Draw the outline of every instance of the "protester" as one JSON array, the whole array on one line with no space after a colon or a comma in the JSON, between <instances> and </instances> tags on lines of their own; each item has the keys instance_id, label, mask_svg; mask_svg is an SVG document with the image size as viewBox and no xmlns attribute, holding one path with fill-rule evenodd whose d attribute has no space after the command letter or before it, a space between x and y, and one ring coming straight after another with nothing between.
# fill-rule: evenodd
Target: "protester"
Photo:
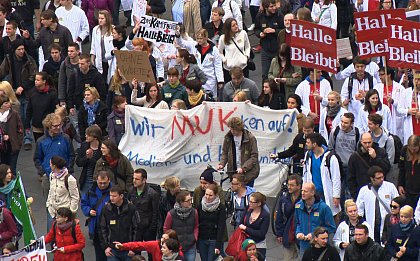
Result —
<instances>
[{"instance_id":1,"label":"protester","mask_svg":"<svg viewBox=\"0 0 420 261\"><path fill-rule=\"evenodd\" d=\"M3 220L0 224L0 246L2 247L7 243L8 243L12 242L13 238L14 237L18 235L18 231L16 227L16 224L14 220L12 212L8 209L6 208L6 204L4 201L0 200L0 212L3 216Z\"/></svg>"},{"instance_id":2,"label":"protester","mask_svg":"<svg viewBox=\"0 0 420 261\"><path fill-rule=\"evenodd\" d=\"M360 130L360 131L364 132L368 131L368 115L374 113L378 114L382 116L382 126L387 132L393 129L392 125L391 112L388 106L382 103L379 99L379 94L376 88L368 91L365 95L364 107L360 107L358 114L357 112L358 117L355 124Z\"/></svg>"},{"instance_id":3,"label":"protester","mask_svg":"<svg viewBox=\"0 0 420 261\"><path fill-rule=\"evenodd\" d=\"M109 18L105 18L110 22L112 21L111 12L113 10L114 6L113 1L109 0L102 0L94 2L86 0L82 0L81 3L81 8L85 13L87 17L89 25L89 31L92 36L95 34L94 30L97 25L101 26L101 19L100 15L105 11L109 13L105 16L109 16Z\"/></svg>"},{"instance_id":4,"label":"protester","mask_svg":"<svg viewBox=\"0 0 420 261\"><path fill-rule=\"evenodd\" d=\"M174 176L166 178L163 183L162 181L161 188L163 189L162 192L160 200L162 200L161 201L159 205L160 211L160 218L161 224L159 224L159 228L158 235L161 236L163 235L163 223L166 219L167 213L172 209L173 209L176 202L176 198L178 194L180 191L181 186L180 185L180 180L176 177Z\"/></svg>"},{"instance_id":5,"label":"protester","mask_svg":"<svg viewBox=\"0 0 420 261\"><path fill-rule=\"evenodd\" d=\"M49 48L48 47L50 53L50 57L45 63L42 68L42 71L47 73L51 78L51 87L54 87L56 91L58 87L59 76L61 63L63 62L65 57L62 56L62 49L60 45L56 43L52 43Z\"/></svg>"},{"instance_id":6,"label":"protester","mask_svg":"<svg viewBox=\"0 0 420 261\"><path fill-rule=\"evenodd\" d=\"M318 24L321 25L328 27L335 30L337 29L337 7L335 3L335 2L327 0L322 3L318 0L315 0L312 9L311 16L313 21Z\"/></svg>"},{"instance_id":7,"label":"protester","mask_svg":"<svg viewBox=\"0 0 420 261\"><path fill-rule=\"evenodd\" d=\"M231 190L233 193L233 215L230 220L230 224L235 228L236 228L243 222L245 213L248 210L250 197L254 192L256 192L255 188L246 185L244 176L240 174L234 174L232 177L231 186Z\"/></svg>"},{"instance_id":8,"label":"protester","mask_svg":"<svg viewBox=\"0 0 420 261\"><path fill-rule=\"evenodd\" d=\"M5 204L5 208L10 208L11 198L12 194L11 194L16 182L16 179L13 174L12 170L11 170L9 165L4 164L0 164L0 200L2 200Z\"/></svg>"},{"instance_id":9,"label":"protester","mask_svg":"<svg viewBox=\"0 0 420 261\"><path fill-rule=\"evenodd\" d=\"M404 197L400 196L393 198L390 205L390 207L391 213L388 213L385 217L382 235L381 238L381 242L385 245L386 245L390 235L392 228L393 225L398 223L400 220L400 209L404 206L406 201ZM372 234L370 238L373 238Z\"/></svg>"},{"instance_id":10,"label":"protester","mask_svg":"<svg viewBox=\"0 0 420 261\"><path fill-rule=\"evenodd\" d=\"M54 253L54 260L59 261L67 261L69 260L80 261L84 260L84 256L82 250L85 246L85 238L78 222L79 221L74 219L74 212L67 207L61 207L57 209L56 214L55 220L51 229L47 230L49 231L47 235L45 235L45 243L55 243L57 249Z\"/></svg>"},{"instance_id":11,"label":"protester","mask_svg":"<svg viewBox=\"0 0 420 261\"><path fill-rule=\"evenodd\" d=\"M127 104L131 104L131 100L132 88L130 85L129 81L126 80L122 75L120 69L116 66L115 72L110 80L106 103L107 107L108 108L112 108L112 106L117 96L121 96L125 98L127 102Z\"/></svg>"},{"instance_id":12,"label":"protester","mask_svg":"<svg viewBox=\"0 0 420 261\"><path fill-rule=\"evenodd\" d=\"M275 110L284 109L285 107L285 101L283 94L281 94L274 80L270 79L272 80L265 79L264 81L263 79L263 87L260 95L258 99L258 106L263 107L269 108Z\"/></svg>"},{"instance_id":13,"label":"protester","mask_svg":"<svg viewBox=\"0 0 420 261\"><path fill-rule=\"evenodd\" d=\"M303 256L302 261L323 260L339 261L341 260L339 255L337 249L332 246L328 243L328 230L322 227L317 227L314 231L312 240L311 247L306 250Z\"/></svg>"},{"instance_id":14,"label":"protester","mask_svg":"<svg viewBox=\"0 0 420 261\"><path fill-rule=\"evenodd\" d=\"M175 99L174 101L173 99L171 106L171 110L187 110L186 105L184 101L180 99Z\"/></svg>"},{"instance_id":15,"label":"protester","mask_svg":"<svg viewBox=\"0 0 420 261\"><path fill-rule=\"evenodd\" d=\"M297 109L298 113L298 114L296 117L296 119L298 123L298 133L302 133L303 131L303 125L305 121L306 117L302 112L301 105L302 107L302 102L301 97L293 93L287 97L287 109Z\"/></svg>"},{"instance_id":16,"label":"protester","mask_svg":"<svg viewBox=\"0 0 420 261\"><path fill-rule=\"evenodd\" d=\"M194 189L193 196L193 207L198 209L198 207L204 196L208 185L213 184L217 186L218 188L218 193L217 193L220 200L224 205L224 192L221 186L216 183L213 173L217 173L216 172L213 168L207 167L201 174L199 179L200 181L200 185Z\"/></svg>"},{"instance_id":17,"label":"protester","mask_svg":"<svg viewBox=\"0 0 420 261\"><path fill-rule=\"evenodd\" d=\"M97 161L101 158L102 154L101 149L100 151L102 140L102 132L100 128L96 125L92 125L86 129L86 138L84 142L82 142L81 146L78 150L78 153L76 159L76 163L78 167L83 167L79 179L80 189L84 194L91 188L94 180L94 172Z\"/></svg>"},{"instance_id":18,"label":"protester","mask_svg":"<svg viewBox=\"0 0 420 261\"><path fill-rule=\"evenodd\" d=\"M178 71L180 76L179 81L184 85L185 85L187 80L198 80L203 84L205 84L207 80L208 79L206 75L200 67L197 62L197 60L194 55L189 53L188 50L180 48L177 53L176 60L177 64L175 67Z\"/></svg>"},{"instance_id":19,"label":"protester","mask_svg":"<svg viewBox=\"0 0 420 261\"><path fill-rule=\"evenodd\" d=\"M188 101L188 95L184 86L180 83L179 78L179 73L177 69L173 67L169 68L167 73L168 81L161 89L162 95L163 100L168 104L172 104L172 101L176 99L180 99L184 101L186 104Z\"/></svg>"},{"instance_id":20,"label":"protester","mask_svg":"<svg viewBox=\"0 0 420 261\"><path fill-rule=\"evenodd\" d=\"M235 260L240 261L264 261L265 257L257 250L256 244L254 240L248 238L242 243L241 248L242 251L239 254L235 259Z\"/></svg>"},{"instance_id":21,"label":"protester","mask_svg":"<svg viewBox=\"0 0 420 261\"><path fill-rule=\"evenodd\" d=\"M95 250L96 261L101 261L106 259L105 250L106 249L102 249L100 241L100 219L102 211L105 205L110 199L110 189L112 186L110 179L111 173L108 171L99 171L96 176L96 183L92 183L92 185L86 193L83 193L81 201L81 209L83 213L87 218L89 238L93 241L93 245Z\"/></svg>"},{"instance_id":22,"label":"protester","mask_svg":"<svg viewBox=\"0 0 420 261\"><path fill-rule=\"evenodd\" d=\"M89 36L89 25L87 17L85 13L82 9L77 6L73 4L72 0L61 0L60 2L61 6L55 12L59 22L61 20L62 25L68 28L70 31L74 42L78 43L81 47L81 43ZM94 86L97 87L99 86Z\"/></svg>"},{"instance_id":23,"label":"protester","mask_svg":"<svg viewBox=\"0 0 420 261\"><path fill-rule=\"evenodd\" d=\"M94 173L100 170L109 169L112 173L111 180L114 185L120 186L123 190L127 192L133 185L133 173L134 171L130 162L125 155L124 156L113 141L108 139L109 140L104 140L101 146L102 157L96 162L95 170Z\"/></svg>"},{"instance_id":24,"label":"protester","mask_svg":"<svg viewBox=\"0 0 420 261\"><path fill-rule=\"evenodd\" d=\"M227 102L231 102L236 91L240 90L245 92L247 95L247 100L250 100L253 104L257 104L259 95L258 90L256 83L252 80L246 77L245 72L239 67L233 67L230 71L229 75L231 80L224 85L223 92L222 101ZM226 82L226 75L225 80Z\"/></svg>"},{"instance_id":25,"label":"protester","mask_svg":"<svg viewBox=\"0 0 420 261\"><path fill-rule=\"evenodd\" d=\"M328 101L328 105L324 108L322 110L320 114L320 120L319 133L323 136L325 140L329 140L333 129L334 129L340 124L342 116L348 111L344 108L342 106L341 98L339 93L335 91L331 91L327 97Z\"/></svg>"},{"instance_id":26,"label":"protester","mask_svg":"<svg viewBox=\"0 0 420 261\"><path fill-rule=\"evenodd\" d=\"M114 26L112 29L112 34L113 38L112 42L113 48L110 52L106 53L106 57L107 59L111 59L110 66L108 72L107 83L111 85L111 80L116 72L118 71L116 58L115 55L115 51L118 50L128 50L126 49L125 44L127 37L126 27L118 25L119 26Z\"/></svg>"},{"instance_id":27,"label":"protester","mask_svg":"<svg viewBox=\"0 0 420 261\"><path fill-rule=\"evenodd\" d=\"M222 34L223 26L223 22L222 20L225 14L224 8L220 7L212 7L210 19L210 22L206 23L202 29L206 29L208 33L208 37L217 48L219 41L220 37Z\"/></svg>"},{"instance_id":28,"label":"protester","mask_svg":"<svg viewBox=\"0 0 420 261\"><path fill-rule=\"evenodd\" d=\"M0 84L0 95L2 96L6 96L9 100L11 104L11 108L17 112L20 112L20 103L17 97L16 96L14 91L12 87L8 81L1 81Z\"/></svg>"},{"instance_id":29,"label":"protester","mask_svg":"<svg viewBox=\"0 0 420 261\"><path fill-rule=\"evenodd\" d=\"M172 17L174 22L180 23L184 25L186 33L191 36L194 37L198 31L202 28L202 23L200 13L200 1L196 0L186 2L179 0L175 0L172 5Z\"/></svg>"},{"instance_id":30,"label":"protester","mask_svg":"<svg viewBox=\"0 0 420 261\"><path fill-rule=\"evenodd\" d=\"M197 79L193 79L195 80L187 80L185 84L186 89L188 96L188 101L186 105L187 109L191 109L202 104L206 101L211 101L214 99L210 95L206 93L203 91L201 82Z\"/></svg>"}]
</instances>

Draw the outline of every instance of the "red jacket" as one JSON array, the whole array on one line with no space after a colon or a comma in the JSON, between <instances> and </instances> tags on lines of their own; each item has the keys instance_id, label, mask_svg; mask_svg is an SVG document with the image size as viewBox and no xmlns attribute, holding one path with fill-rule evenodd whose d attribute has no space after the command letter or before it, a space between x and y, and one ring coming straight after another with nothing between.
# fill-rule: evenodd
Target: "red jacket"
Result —
<instances>
[{"instance_id":1,"label":"red jacket","mask_svg":"<svg viewBox=\"0 0 420 261\"><path fill-rule=\"evenodd\" d=\"M161 250L160 241L156 240L157 241L149 241L139 242L141 241L133 242L123 243L123 246L119 249L121 250L142 251L146 251L151 254L152 254L153 260L154 261L161 261L162 259L162 255ZM182 250L180 248L179 255L183 256Z\"/></svg>"},{"instance_id":2,"label":"red jacket","mask_svg":"<svg viewBox=\"0 0 420 261\"><path fill-rule=\"evenodd\" d=\"M15 221L14 222L13 217L11 211L5 207L3 207L0 211L4 212L3 213L3 220L0 224L0 237L1 235L0 243L0 247L1 247L5 244L12 241L12 238L18 234L18 233Z\"/></svg>"},{"instance_id":3,"label":"red jacket","mask_svg":"<svg viewBox=\"0 0 420 261\"><path fill-rule=\"evenodd\" d=\"M67 230L63 231L57 227L55 235L55 240L57 248L64 247L64 254L60 251L55 251L54 256L55 261L83 261L82 250L85 246L85 238L81 230L80 226L77 221L75 228L76 236L76 243L74 243L72 232L72 225ZM45 237L45 244L51 243L54 239L54 226L51 229Z\"/></svg>"}]
</instances>

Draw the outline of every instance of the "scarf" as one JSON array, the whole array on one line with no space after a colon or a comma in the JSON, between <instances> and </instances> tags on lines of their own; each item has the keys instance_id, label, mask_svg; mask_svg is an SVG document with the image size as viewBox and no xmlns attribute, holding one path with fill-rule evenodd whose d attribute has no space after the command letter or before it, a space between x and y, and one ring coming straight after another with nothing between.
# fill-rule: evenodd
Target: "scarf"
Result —
<instances>
[{"instance_id":1,"label":"scarf","mask_svg":"<svg viewBox=\"0 0 420 261\"><path fill-rule=\"evenodd\" d=\"M391 224L397 224L399 221L399 217L396 215L392 215L391 214L390 219Z\"/></svg>"},{"instance_id":2,"label":"scarf","mask_svg":"<svg viewBox=\"0 0 420 261\"><path fill-rule=\"evenodd\" d=\"M10 209L11 193L15 185L17 179L12 179L8 184L0 188L0 193L7 196L6 201L6 208Z\"/></svg>"},{"instance_id":3,"label":"scarf","mask_svg":"<svg viewBox=\"0 0 420 261\"><path fill-rule=\"evenodd\" d=\"M47 84L43 87L45 88L37 88L37 91L40 93L48 93L49 89L50 88L48 84Z\"/></svg>"},{"instance_id":4,"label":"scarf","mask_svg":"<svg viewBox=\"0 0 420 261\"><path fill-rule=\"evenodd\" d=\"M333 118L335 118L339 111L340 111L341 107L339 103L337 103L337 104L333 106L327 105L327 116Z\"/></svg>"},{"instance_id":5,"label":"scarf","mask_svg":"<svg viewBox=\"0 0 420 261\"><path fill-rule=\"evenodd\" d=\"M169 256L162 256L162 261L174 261L176 260L178 256L178 252L174 252Z\"/></svg>"},{"instance_id":6,"label":"scarf","mask_svg":"<svg viewBox=\"0 0 420 261\"><path fill-rule=\"evenodd\" d=\"M89 105L86 101L83 101L84 107L88 114L88 118L87 120L88 126L90 126L94 124L96 119L95 118L95 114L98 108L100 103L98 99L93 105Z\"/></svg>"},{"instance_id":7,"label":"scarf","mask_svg":"<svg viewBox=\"0 0 420 261\"><path fill-rule=\"evenodd\" d=\"M171 82L168 83L171 88L177 88L178 87L180 83L179 80L174 84L169 83Z\"/></svg>"},{"instance_id":8,"label":"scarf","mask_svg":"<svg viewBox=\"0 0 420 261\"><path fill-rule=\"evenodd\" d=\"M193 209L192 207L186 208L182 207L177 201L174 206L175 213L182 219L186 219L191 213Z\"/></svg>"},{"instance_id":9,"label":"scarf","mask_svg":"<svg viewBox=\"0 0 420 261\"><path fill-rule=\"evenodd\" d=\"M113 111L116 116L124 120L125 118L125 110L121 110L117 109L117 110L114 109Z\"/></svg>"},{"instance_id":10,"label":"scarf","mask_svg":"<svg viewBox=\"0 0 420 261\"><path fill-rule=\"evenodd\" d=\"M188 99L191 106L196 106L201 100L204 94L203 90L200 90L198 94L194 96L190 96L189 94Z\"/></svg>"},{"instance_id":11,"label":"scarf","mask_svg":"<svg viewBox=\"0 0 420 261\"><path fill-rule=\"evenodd\" d=\"M59 179L64 176L67 175L68 171L68 170L65 166L64 168L59 171L60 172L53 171L53 173L52 173L55 178L58 179Z\"/></svg>"},{"instance_id":12,"label":"scarf","mask_svg":"<svg viewBox=\"0 0 420 261\"><path fill-rule=\"evenodd\" d=\"M62 231L66 231L68 229L72 226L73 221L74 220L63 223L59 224L57 222L57 227Z\"/></svg>"},{"instance_id":13,"label":"scarf","mask_svg":"<svg viewBox=\"0 0 420 261\"><path fill-rule=\"evenodd\" d=\"M401 229L403 232L407 232L411 229L414 224L414 220L413 219L409 222L411 223L405 224L404 224L400 222L399 221L399 225Z\"/></svg>"},{"instance_id":14,"label":"scarf","mask_svg":"<svg viewBox=\"0 0 420 261\"><path fill-rule=\"evenodd\" d=\"M203 211L208 212L212 212L216 211L218 207L220 204L220 199L218 195L212 202L207 202L204 196L201 201L202 209Z\"/></svg>"},{"instance_id":15,"label":"scarf","mask_svg":"<svg viewBox=\"0 0 420 261\"><path fill-rule=\"evenodd\" d=\"M127 40L123 39L122 41L115 40L114 38L113 42L113 46L115 47L119 50L125 46L125 41Z\"/></svg>"},{"instance_id":16,"label":"scarf","mask_svg":"<svg viewBox=\"0 0 420 261\"><path fill-rule=\"evenodd\" d=\"M104 157L106 161L109 165L112 168L116 167L118 163L118 160L120 159L116 158L115 159L108 155L106 156L104 156Z\"/></svg>"}]
</instances>

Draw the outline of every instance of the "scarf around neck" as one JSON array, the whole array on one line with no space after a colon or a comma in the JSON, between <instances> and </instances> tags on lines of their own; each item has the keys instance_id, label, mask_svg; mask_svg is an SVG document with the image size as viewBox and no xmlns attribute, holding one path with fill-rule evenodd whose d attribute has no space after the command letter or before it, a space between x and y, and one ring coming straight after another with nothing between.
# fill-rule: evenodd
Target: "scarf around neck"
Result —
<instances>
[{"instance_id":1,"label":"scarf around neck","mask_svg":"<svg viewBox=\"0 0 420 261\"><path fill-rule=\"evenodd\" d=\"M67 221L69 222L65 222L60 224L57 223L57 227L62 231L65 231L71 227L73 223L73 221Z\"/></svg>"},{"instance_id":2,"label":"scarf around neck","mask_svg":"<svg viewBox=\"0 0 420 261\"><path fill-rule=\"evenodd\" d=\"M341 107L339 103L338 103L334 106L327 105L327 116L333 118L335 118L339 111L340 111Z\"/></svg>"},{"instance_id":3,"label":"scarf around neck","mask_svg":"<svg viewBox=\"0 0 420 261\"><path fill-rule=\"evenodd\" d=\"M58 179L59 179L64 176L68 174L68 170L65 166L64 168L59 171L60 172L53 171L53 173L52 173L55 178Z\"/></svg>"},{"instance_id":4,"label":"scarf around neck","mask_svg":"<svg viewBox=\"0 0 420 261\"><path fill-rule=\"evenodd\" d=\"M13 179L6 185L0 188L0 193L7 196L6 201L6 207L9 208L10 208L11 194L12 191L15 186L17 179Z\"/></svg>"},{"instance_id":5,"label":"scarf around neck","mask_svg":"<svg viewBox=\"0 0 420 261\"><path fill-rule=\"evenodd\" d=\"M182 207L177 201L174 206L175 213L182 219L186 219L191 213L193 209L192 207L186 208Z\"/></svg>"},{"instance_id":6,"label":"scarf around neck","mask_svg":"<svg viewBox=\"0 0 420 261\"><path fill-rule=\"evenodd\" d=\"M413 219L409 222L411 223L405 224L401 223L401 222L400 220L399 225L402 231L405 232L409 231L412 227L414 225L414 221Z\"/></svg>"},{"instance_id":7,"label":"scarf around neck","mask_svg":"<svg viewBox=\"0 0 420 261\"><path fill-rule=\"evenodd\" d=\"M162 261L174 261L176 260L178 256L178 252L174 252L169 256L162 256Z\"/></svg>"},{"instance_id":8,"label":"scarf around neck","mask_svg":"<svg viewBox=\"0 0 420 261\"><path fill-rule=\"evenodd\" d=\"M212 202L207 202L204 196L201 201L202 209L203 211L208 212L212 212L216 211L218 207L220 204L220 199L218 195Z\"/></svg>"},{"instance_id":9,"label":"scarf around neck","mask_svg":"<svg viewBox=\"0 0 420 261\"><path fill-rule=\"evenodd\" d=\"M118 163L119 159L117 158L112 158L111 156L107 155L108 156L104 156L104 157L106 161L109 165L112 168L116 167Z\"/></svg>"},{"instance_id":10,"label":"scarf around neck","mask_svg":"<svg viewBox=\"0 0 420 261\"><path fill-rule=\"evenodd\" d=\"M88 126L90 126L94 124L96 119L96 115L95 114L98 108L100 103L98 99L93 105L88 104L86 101L83 101L83 103L84 107L88 114L88 118L87 120Z\"/></svg>"},{"instance_id":11,"label":"scarf around neck","mask_svg":"<svg viewBox=\"0 0 420 261\"><path fill-rule=\"evenodd\" d=\"M194 96L190 96L189 94L188 99L191 106L195 106L199 103L202 98L204 94L203 90L200 90L198 94Z\"/></svg>"}]
</instances>

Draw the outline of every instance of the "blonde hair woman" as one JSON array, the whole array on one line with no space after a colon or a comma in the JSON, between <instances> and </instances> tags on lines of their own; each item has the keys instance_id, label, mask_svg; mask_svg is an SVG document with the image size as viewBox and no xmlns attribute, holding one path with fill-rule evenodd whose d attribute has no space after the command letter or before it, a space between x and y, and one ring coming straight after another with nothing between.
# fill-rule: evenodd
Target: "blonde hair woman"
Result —
<instances>
[{"instance_id":1,"label":"blonde hair woman","mask_svg":"<svg viewBox=\"0 0 420 261\"><path fill-rule=\"evenodd\" d=\"M348 111L342 107L341 98L340 94L335 91L330 91L327 96L328 101L328 105L321 110L320 116L319 129L319 133L323 136L325 140L329 140L330 133L338 126L340 125L342 115Z\"/></svg>"},{"instance_id":2,"label":"blonde hair woman","mask_svg":"<svg viewBox=\"0 0 420 261\"><path fill-rule=\"evenodd\" d=\"M0 84L0 95L5 95L9 100L11 104L13 109L18 112L20 112L20 103L15 94L11 85L8 81L1 81Z\"/></svg>"},{"instance_id":3,"label":"blonde hair woman","mask_svg":"<svg viewBox=\"0 0 420 261\"><path fill-rule=\"evenodd\" d=\"M356 225L363 224L367 226L369 231L369 236L373 239L373 230L365 220L361 217L358 214L357 206L353 199L349 199L344 202L344 207L346 215L344 220L339 225L334 236L333 241L335 246L339 251L342 261L344 257L345 250L354 240L354 233Z\"/></svg>"},{"instance_id":4,"label":"blonde hair woman","mask_svg":"<svg viewBox=\"0 0 420 261\"><path fill-rule=\"evenodd\" d=\"M177 177L173 176L166 178L164 182L161 183L161 185L162 189L167 190L162 192L162 203L160 204L161 208L161 220L165 221L167 213L172 209L173 209L176 201L176 197L179 192L180 192L181 188L180 181ZM163 234L163 225L162 223L159 229L159 234Z\"/></svg>"},{"instance_id":5,"label":"blonde hair woman","mask_svg":"<svg viewBox=\"0 0 420 261\"><path fill-rule=\"evenodd\" d=\"M240 90L236 90L233 96L233 102L245 102L247 100L247 96L246 92Z\"/></svg>"},{"instance_id":6,"label":"blonde hair woman","mask_svg":"<svg viewBox=\"0 0 420 261\"><path fill-rule=\"evenodd\" d=\"M92 35L92 41L90 53L91 57L91 62L98 70L103 76L105 82L107 82L108 72L112 57L108 57L109 59L106 58L106 54L111 52L114 48L113 43L113 38L112 31L113 30L111 13L106 10L100 10L98 17L98 25L93 28Z\"/></svg>"}]
</instances>

